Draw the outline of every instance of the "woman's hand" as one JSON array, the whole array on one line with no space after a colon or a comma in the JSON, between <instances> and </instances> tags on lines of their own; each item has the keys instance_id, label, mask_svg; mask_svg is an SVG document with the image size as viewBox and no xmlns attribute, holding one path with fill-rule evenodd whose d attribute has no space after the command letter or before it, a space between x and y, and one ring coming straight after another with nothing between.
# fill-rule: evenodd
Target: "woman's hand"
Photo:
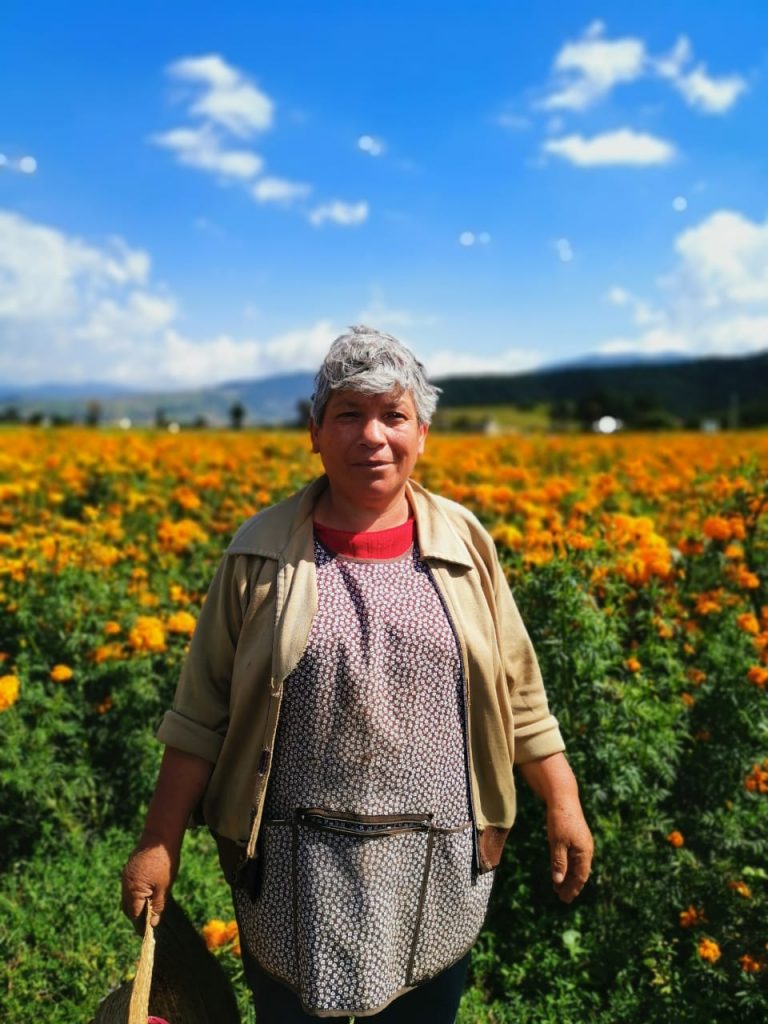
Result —
<instances>
[{"instance_id":1,"label":"woman's hand","mask_svg":"<svg viewBox=\"0 0 768 1024\"><path fill-rule=\"evenodd\" d=\"M148 810L145 826L140 839L124 868L122 878L122 910L140 931L140 919L148 898L152 900L152 926L158 925L169 892L178 871L185 828L191 812L203 795L213 768L211 762L172 747L166 747L155 789Z\"/></svg>"},{"instance_id":2,"label":"woman's hand","mask_svg":"<svg viewBox=\"0 0 768 1024\"><path fill-rule=\"evenodd\" d=\"M580 892L589 877L593 852L593 840L578 799L547 806L547 831L549 843L552 878L555 891L563 902L570 903Z\"/></svg>"},{"instance_id":3,"label":"woman's hand","mask_svg":"<svg viewBox=\"0 0 768 1024\"><path fill-rule=\"evenodd\" d=\"M576 779L563 753L557 753L517 766L528 784L547 804L547 829L553 885L561 900L569 904L579 893L589 877L593 853L593 840L581 807Z\"/></svg>"},{"instance_id":4,"label":"woman's hand","mask_svg":"<svg viewBox=\"0 0 768 1024\"><path fill-rule=\"evenodd\" d=\"M158 924L171 888L178 872L180 859L179 850L170 848L164 842L145 833L123 869L122 878L122 910L133 923L137 931L142 931L141 918L149 898L152 902L152 912L151 923L154 928Z\"/></svg>"}]
</instances>

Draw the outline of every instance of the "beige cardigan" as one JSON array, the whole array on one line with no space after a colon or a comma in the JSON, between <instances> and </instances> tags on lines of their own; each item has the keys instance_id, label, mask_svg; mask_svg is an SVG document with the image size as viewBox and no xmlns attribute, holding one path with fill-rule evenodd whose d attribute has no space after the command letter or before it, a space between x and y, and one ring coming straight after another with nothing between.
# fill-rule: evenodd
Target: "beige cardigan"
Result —
<instances>
[{"instance_id":1,"label":"beige cardigan","mask_svg":"<svg viewBox=\"0 0 768 1024\"><path fill-rule=\"evenodd\" d=\"M317 605L312 518L313 508L328 479L322 476L286 500L259 513L241 526L224 555L208 591L181 674L172 710L166 712L157 734L161 742L201 757L215 764L202 805L203 819L214 832L243 846L249 858L254 856L274 746L284 682L301 657ZM458 637L467 687L470 790L482 871L495 867L515 815L515 789L512 766L565 750L557 722L549 711L536 656L497 558L492 538L472 514L456 503L433 494L409 480L408 498L414 512L420 553L431 569Z\"/></svg>"}]
</instances>

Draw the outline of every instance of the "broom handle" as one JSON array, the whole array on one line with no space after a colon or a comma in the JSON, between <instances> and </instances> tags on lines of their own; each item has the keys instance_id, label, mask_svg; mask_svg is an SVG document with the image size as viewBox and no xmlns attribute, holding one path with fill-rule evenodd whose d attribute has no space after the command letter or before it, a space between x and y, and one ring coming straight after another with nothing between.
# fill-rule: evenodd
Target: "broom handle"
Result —
<instances>
[{"instance_id":1,"label":"broom handle","mask_svg":"<svg viewBox=\"0 0 768 1024\"><path fill-rule=\"evenodd\" d=\"M151 900L147 899L147 903L145 923L145 929L135 976L133 982L129 1009L128 1024L147 1024L155 945L154 930L151 924L152 909Z\"/></svg>"}]
</instances>

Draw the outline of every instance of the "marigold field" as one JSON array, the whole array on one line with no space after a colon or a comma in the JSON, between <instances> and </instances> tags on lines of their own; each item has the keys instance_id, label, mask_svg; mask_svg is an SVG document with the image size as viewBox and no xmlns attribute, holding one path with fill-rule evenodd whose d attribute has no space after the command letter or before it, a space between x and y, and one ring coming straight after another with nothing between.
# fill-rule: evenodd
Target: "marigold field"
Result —
<instances>
[{"instance_id":1,"label":"marigold field","mask_svg":"<svg viewBox=\"0 0 768 1024\"><path fill-rule=\"evenodd\" d=\"M492 532L541 662L552 709L560 721L596 844L594 874L579 899L567 907L551 892L544 808L521 782L519 816L497 875L487 924L476 947L459 1021L526 1024L600 1022L764 1022L768 1017L768 501L768 434L723 434L713 436L501 437L431 436L416 478L473 510ZM0 433L0 877L1 1017L61 1024L90 1020L101 997L132 973L138 939L119 911L119 871L139 828L161 753L153 732L172 697L177 673L210 578L229 538L244 518L287 495L320 470L302 433L179 433L9 429ZM200 829L189 833L175 894L237 985L244 1021L252 1021L226 885L220 880L210 836Z\"/></svg>"}]
</instances>

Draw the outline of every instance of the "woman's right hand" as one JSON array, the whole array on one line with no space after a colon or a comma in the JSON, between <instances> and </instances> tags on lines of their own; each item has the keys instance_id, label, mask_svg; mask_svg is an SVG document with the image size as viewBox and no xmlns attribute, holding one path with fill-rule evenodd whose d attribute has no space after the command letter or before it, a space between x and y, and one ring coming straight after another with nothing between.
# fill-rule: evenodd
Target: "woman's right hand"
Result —
<instances>
[{"instance_id":1,"label":"woman's right hand","mask_svg":"<svg viewBox=\"0 0 768 1024\"><path fill-rule=\"evenodd\" d=\"M152 912L151 923L154 928L158 924L171 888L178 872L180 859L179 850L169 848L162 840L144 835L126 863L122 873L122 910L132 922L137 931L142 932L142 916L149 898L152 902Z\"/></svg>"}]
</instances>

